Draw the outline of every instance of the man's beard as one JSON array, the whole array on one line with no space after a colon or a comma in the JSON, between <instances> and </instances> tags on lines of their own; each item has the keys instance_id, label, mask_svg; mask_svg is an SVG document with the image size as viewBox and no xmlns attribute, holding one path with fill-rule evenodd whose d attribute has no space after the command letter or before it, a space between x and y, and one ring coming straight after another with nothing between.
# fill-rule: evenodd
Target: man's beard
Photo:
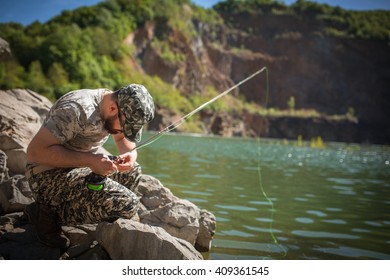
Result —
<instances>
[{"instance_id":1,"label":"man's beard","mask_svg":"<svg viewBox=\"0 0 390 280\"><path fill-rule=\"evenodd\" d=\"M114 124L117 117L116 116L112 116L114 117L111 117L105 120L104 124L104 128L111 134L117 134L118 132L118 130L114 129Z\"/></svg>"}]
</instances>

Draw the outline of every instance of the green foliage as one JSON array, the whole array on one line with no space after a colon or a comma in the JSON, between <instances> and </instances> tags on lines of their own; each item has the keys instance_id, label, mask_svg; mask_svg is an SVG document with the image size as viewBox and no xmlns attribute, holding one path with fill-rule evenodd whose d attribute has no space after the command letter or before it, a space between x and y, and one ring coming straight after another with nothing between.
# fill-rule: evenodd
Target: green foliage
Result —
<instances>
[{"instance_id":1,"label":"green foliage","mask_svg":"<svg viewBox=\"0 0 390 280\"><path fill-rule=\"evenodd\" d=\"M27 75L27 87L37 91L41 91L45 89L47 86L47 82L45 77L42 71L41 63L38 61L33 61L30 65Z\"/></svg>"},{"instance_id":2,"label":"green foliage","mask_svg":"<svg viewBox=\"0 0 390 280\"><path fill-rule=\"evenodd\" d=\"M298 137L297 141L296 146L302 147L303 145L303 140L302 135L298 135Z\"/></svg>"},{"instance_id":3,"label":"green foliage","mask_svg":"<svg viewBox=\"0 0 390 280\"><path fill-rule=\"evenodd\" d=\"M25 74L24 68L18 63L16 61L12 60L13 61L9 61L0 63L1 74L0 77L0 87L3 89L20 88L24 88L25 86L24 78Z\"/></svg>"},{"instance_id":4,"label":"green foliage","mask_svg":"<svg viewBox=\"0 0 390 280\"><path fill-rule=\"evenodd\" d=\"M156 38L154 38L152 42L152 46L166 62L174 64L184 61L185 58L183 54L175 52L174 52L170 49L170 45L168 41L163 41Z\"/></svg>"},{"instance_id":5,"label":"green foliage","mask_svg":"<svg viewBox=\"0 0 390 280\"><path fill-rule=\"evenodd\" d=\"M239 13L268 14L275 10L284 9L288 8L281 1L267 0L248 0L244 1L230 0L226 0L218 3L213 7L218 12L234 14Z\"/></svg>"},{"instance_id":6,"label":"green foliage","mask_svg":"<svg viewBox=\"0 0 390 280\"><path fill-rule=\"evenodd\" d=\"M295 97L293 96L291 96L288 101L287 104L289 109L293 111L294 109L295 111L295 104L296 106L295 101Z\"/></svg>"},{"instance_id":7,"label":"green foliage","mask_svg":"<svg viewBox=\"0 0 390 280\"><path fill-rule=\"evenodd\" d=\"M114 89L132 82L145 84L153 95L157 105L170 108L177 112L188 112L219 94L214 88L208 88L201 94L191 94L188 99L182 96L178 90L158 78L139 73L123 62L131 59L132 47L126 46L123 41L129 33L144 25L147 21L155 21L181 33L185 40L191 41L196 36L200 26L207 32L213 32L225 24L220 14L231 14L233 23L235 13L252 13L278 15L288 15L300 18L310 17L324 23L322 32L328 36L346 36L360 38L366 38L390 41L390 26L389 13L384 11L362 12L347 11L340 8L307 1L299 1L288 7L282 1L264 0L249 0L245 1L229 0L219 3L212 9L197 7L188 0L108 0L91 7L84 7L71 11L66 11L44 24L35 22L25 27L19 24L11 23L0 24L0 36L9 42L13 53L12 59L0 63L0 87L3 89L28 87L45 95L52 100L71 90L82 88L104 87ZM152 42L152 47L159 52L164 60L172 64L182 63L185 59L184 54L176 49L172 38L159 30ZM207 109L219 112L246 109L256 113L259 109L257 105L249 104L244 100L228 95L223 100L212 103ZM349 111L347 116L354 118L356 113ZM266 114L279 113L270 109ZM189 127L198 125L194 121ZM295 108L290 101L289 108ZM301 114L297 109L293 114ZM247 51L239 48L240 52Z\"/></svg>"},{"instance_id":8,"label":"green foliage","mask_svg":"<svg viewBox=\"0 0 390 280\"><path fill-rule=\"evenodd\" d=\"M186 98L182 96L178 90L171 85L165 82L156 76L152 77L135 71L130 71L127 75L127 80L131 81L135 81L137 83L142 84L146 87L153 97L155 103L162 107L170 108L172 110L178 112L188 112L192 109L192 105Z\"/></svg>"},{"instance_id":9,"label":"green foliage","mask_svg":"<svg viewBox=\"0 0 390 280\"><path fill-rule=\"evenodd\" d=\"M321 136L313 137L310 141L310 143L303 141L303 139L302 135L298 135L296 143L294 145L298 147L301 147L310 146L310 148L322 149L326 147L326 146Z\"/></svg>"},{"instance_id":10,"label":"green foliage","mask_svg":"<svg viewBox=\"0 0 390 280\"><path fill-rule=\"evenodd\" d=\"M65 69L64 68L61 63L55 62L49 68L48 72L47 77L53 90L53 92L56 98L59 98L62 94L77 88L77 85L72 85L69 81L69 76Z\"/></svg>"},{"instance_id":11,"label":"green foliage","mask_svg":"<svg viewBox=\"0 0 390 280\"><path fill-rule=\"evenodd\" d=\"M313 148L321 149L325 148L325 144L321 137L319 135L318 137L312 138L310 143L310 147Z\"/></svg>"},{"instance_id":12,"label":"green foliage","mask_svg":"<svg viewBox=\"0 0 390 280\"><path fill-rule=\"evenodd\" d=\"M193 14L193 18L203 23L205 23L211 26L222 26L224 23L222 17L218 14L216 10L210 9L205 9L201 7L195 6L193 8L192 6Z\"/></svg>"},{"instance_id":13,"label":"green foliage","mask_svg":"<svg viewBox=\"0 0 390 280\"><path fill-rule=\"evenodd\" d=\"M189 99L195 108L207 102L211 99L218 95L218 93L213 87L209 87L201 94L195 94L191 95ZM216 112L220 112L225 111L230 109L227 103L228 99L225 99L223 103L222 100L219 100L210 104L206 107L206 110L210 110Z\"/></svg>"},{"instance_id":14,"label":"green foliage","mask_svg":"<svg viewBox=\"0 0 390 280\"><path fill-rule=\"evenodd\" d=\"M324 23L322 33L328 36L332 36L380 40L390 42L390 12L382 10L372 11L356 11L346 10L336 7L311 1L302 0L298 0L290 6L285 5L281 1L267 0L248 0L244 1L232 0L226 0L217 4L213 7L217 12L230 14L247 13L266 15L290 15L302 19L310 18ZM229 25L235 25L235 19L233 16L228 22Z\"/></svg>"}]
</instances>

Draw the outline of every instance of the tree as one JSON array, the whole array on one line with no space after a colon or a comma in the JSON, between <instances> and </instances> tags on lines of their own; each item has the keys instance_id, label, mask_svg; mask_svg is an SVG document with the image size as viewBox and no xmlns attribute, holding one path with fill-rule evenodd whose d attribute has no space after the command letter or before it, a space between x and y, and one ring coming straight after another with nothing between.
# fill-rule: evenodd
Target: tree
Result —
<instances>
[{"instance_id":1,"label":"tree","mask_svg":"<svg viewBox=\"0 0 390 280\"><path fill-rule=\"evenodd\" d=\"M288 101L287 103L288 107L291 111L295 110L295 104L296 106L295 101L295 97L293 96L291 96Z\"/></svg>"},{"instance_id":2,"label":"tree","mask_svg":"<svg viewBox=\"0 0 390 280\"><path fill-rule=\"evenodd\" d=\"M68 74L63 67L61 63L57 62L54 62L50 67L47 75L49 80L51 84L54 88L58 87L62 87L66 86L69 82L69 79Z\"/></svg>"},{"instance_id":3,"label":"tree","mask_svg":"<svg viewBox=\"0 0 390 280\"><path fill-rule=\"evenodd\" d=\"M0 63L0 88L5 89L20 88L24 88L25 86L24 78L25 74L24 67L20 66L18 62L14 60L4 62Z\"/></svg>"},{"instance_id":4,"label":"tree","mask_svg":"<svg viewBox=\"0 0 390 280\"><path fill-rule=\"evenodd\" d=\"M39 92L47 97L52 100L54 100L54 96L51 87L50 87L46 78L42 71L41 63L38 61L33 61L30 66L28 71L26 81L27 79L26 86L34 91Z\"/></svg>"}]
</instances>

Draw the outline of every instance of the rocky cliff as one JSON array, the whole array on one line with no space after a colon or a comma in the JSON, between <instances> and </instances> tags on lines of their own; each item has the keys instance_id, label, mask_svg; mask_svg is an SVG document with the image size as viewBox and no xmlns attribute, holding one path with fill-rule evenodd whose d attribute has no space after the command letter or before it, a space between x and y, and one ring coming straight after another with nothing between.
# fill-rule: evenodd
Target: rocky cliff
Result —
<instances>
[{"instance_id":1,"label":"rocky cliff","mask_svg":"<svg viewBox=\"0 0 390 280\"><path fill-rule=\"evenodd\" d=\"M265 93L266 81L265 76L258 77L241 86L239 92L248 100L269 108L286 109L291 96L295 99L295 109L315 109L321 117L313 119L283 116L264 116L266 128L261 128L264 137L289 138L296 139L300 134L305 139L320 136L325 140L372 143L390 143L389 115L386 110L390 105L390 100L387 96L387 90L390 85L390 73L389 69L390 57L389 45L384 41L349 38L323 35L324 22L310 18L298 17L290 15L263 15L247 13L221 14L225 21L232 24L215 27L196 20L192 22L197 31L197 36L187 37L180 31L163 23L150 23L135 32L129 42L137 47L137 55L142 63L142 68L147 74L159 76L168 83L172 83L184 94L202 93L210 84L221 92L266 65L269 71L269 97ZM213 119L223 121L230 130L212 130L217 124L212 123L204 130L226 136L236 134L246 136L254 134L250 128L258 124L243 122L242 113L234 115L230 114L230 120L222 115L214 115ZM164 60L162 55L152 44L153 38L166 38L170 43L170 50L186 58L176 63ZM353 119L344 118L339 122L326 120L333 115L345 115L353 111ZM322 129L311 129L310 126L315 126L320 122L327 132L322 134ZM237 121L242 129L237 133ZM289 125L284 125L287 117ZM337 126L336 133L331 131Z\"/></svg>"}]
</instances>

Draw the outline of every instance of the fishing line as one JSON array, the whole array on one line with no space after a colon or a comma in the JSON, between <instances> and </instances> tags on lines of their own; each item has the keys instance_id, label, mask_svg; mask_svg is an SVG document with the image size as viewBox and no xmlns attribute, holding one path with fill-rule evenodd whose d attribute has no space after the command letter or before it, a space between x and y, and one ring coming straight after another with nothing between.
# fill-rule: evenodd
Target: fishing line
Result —
<instances>
[{"instance_id":1,"label":"fishing line","mask_svg":"<svg viewBox=\"0 0 390 280\"><path fill-rule=\"evenodd\" d=\"M268 104L269 94L269 85L268 70L265 66L244 79L234 85L230 88L221 93L198 107L181 118L163 129L154 134L146 140L140 144L132 150L139 149L147 146L158 140L160 138L165 134L170 132L178 127L187 121L191 117L198 112L210 104L224 96L261 73L265 71L266 77L266 99L265 103ZM260 189L265 199L267 200L271 207L270 229L270 233L273 241L276 245L280 246L273 232L273 222L275 209L272 200L268 196L265 191L262 181L261 169L260 164L260 137L257 137L258 157L258 164L257 169ZM287 251L282 247L285 256L287 255ZM259 133L260 135L261 129L261 120Z\"/></svg>"},{"instance_id":2,"label":"fishing line","mask_svg":"<svg viewBox=\"0 0 390 280\"><path fill-rule=\"evenodd\" d=\"M273 228L274 214L276 211L274 204L265 191L263 184L262 176L261 171L261 161L260 163L261 156L261 152L260 135L262 126L262 122L260 120L259 125L259 131L257 139L257 158L258 156L257 164L257 168L258 178L260 189L263 195L266 200L270 205L271 209L270 208L271 214L269 228L270 234L274 244L278 245L282 250L283 252L283 257L287 256L287 252L284 247L280 245L276 237L275 237ZM266 86L265 90L266 94L265 97L266 98L264 107L268 107L267 106L269 99L269 81L268 70L265 71L266 77Z\"/></svg>"}]
</instances>

